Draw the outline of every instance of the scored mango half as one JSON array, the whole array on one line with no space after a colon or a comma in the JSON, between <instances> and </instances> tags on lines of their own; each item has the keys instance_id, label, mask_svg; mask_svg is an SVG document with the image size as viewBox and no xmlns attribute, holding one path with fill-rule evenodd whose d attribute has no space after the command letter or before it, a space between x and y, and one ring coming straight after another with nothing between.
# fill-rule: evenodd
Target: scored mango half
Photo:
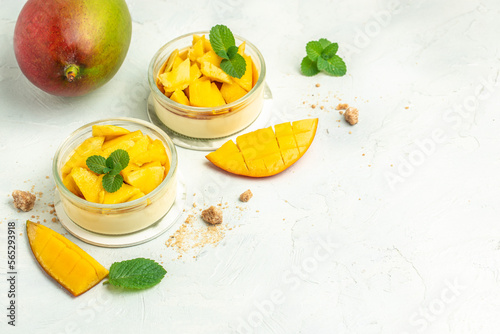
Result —
<instances>
[{"instance_id":1,"label":"scored mango half","mask_svg":"<svg viewBox=\"0 0 500 334\"><path fill-rule=\"evenodd\" d=\"M26 226L28 238L33 255L44 271L75 296L78 296L92 288L108 275L109 271L87 253L71 241L47 227L43 225L29 221L28 220Z\"/></svg>"},{"instance_id":2,"label":"scored mango half","mask_svg":"<svg viewBox=\"0 0 500 334\"><path fill-rule=\"evenodd\" d=\"M218 167L231 173L241 175L253 177L265 177L277 174L288 168L304 155L310 146L315 136L318 122L317 118L313 119L307 119L275 125L273 131L272 127L257 130L237 137L235 144L231 139L219 148L205 157Z\"/></svg>"}]
</instances>

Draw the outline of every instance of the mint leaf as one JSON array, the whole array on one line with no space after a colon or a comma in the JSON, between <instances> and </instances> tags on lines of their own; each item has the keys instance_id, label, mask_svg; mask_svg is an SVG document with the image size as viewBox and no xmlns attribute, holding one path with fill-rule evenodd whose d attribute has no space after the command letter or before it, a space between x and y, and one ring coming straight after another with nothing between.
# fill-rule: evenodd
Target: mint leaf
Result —
<instances>
[{"instance_id":1,"label":"mint leaf","mask_svg":"<svg viewBox=\"0 0 500 334\"><path fill-rule=\"evenodd\" d=\"M237 53L230 59L223 59L220 64L220 68L229 75L236 78L240 79L245 73L246 69L246 63L245 59L239 54Z\"/></svg>"},{"instance_id":2,"label":"mint leaf","mask_svg":"<svg viewBox=\"0 0 500 334\"><path fill-rule=\"evenodd\" d=\"M102 180L102 184L105 190L110 193L114 193L120 189L123 183L123 177L119 174L115 174L109 173L105 175L104 176Z\"/></svg>"},{"instance_id":3,"label":"mint leaf","mask_svg":"<svg viewBox=\"0 0 500 334\"><path fill-rule=\"evenodd\" d=\"M316 61L321 54L323 50L323 48L320 42L316 41L312 41L308 43L307 42L306 49L307 55L312 61Z\"/></svg>"},{"instance_id":4,"label":"mint leaf","mask_svg":"<svg viewBox=\"0 0 500 334\"><path fill-rule=\"evenodd\" d=\"M235 40L233 35L229 28L223 25L217 25L212 27L209 34L209 39L212 47L215 53L221 57L225 59L229 59L228 51L231 46L235 46Z\"/></svg>"},{"instance_id":5,"label":"mint leaf","mask_svg":"<svg viewBox=\"0 0 500 334\"><path fill-rule=\"evenodd\" d=\"M103 174L107 172L103 171L107 168L106 163L106 159L103 157L98 155L94 155L89 157L86 159L86 164L89 169L93 172L97 174Z\"/></svg>"},{"instance_id":6,"label":"mint leaf","mask_svg":"<svg viewBox=\"0 0 500 334\"><path fill-rule=\"evenodd\" d=\"M142 258L135 258L137 259L128 260L120 262L116 262L111 265L109 272L108 281L104 282L115 286L130 289L144 289L149 288L157 284L162 280L166 273L166 270L159 264L153 260Z\"/></svg>"},{"instance_id":7,"label":"mint leaf","mask_svg":"<svg viewBox=\"0 0 500 334\"><path fill-rule=\"evenodd\" d=\"M234 45L230 47L229 48L227 52L227 54L230 60L231 59L238 53L238 48Z\"/></svg>"},{"instance_id":8,"label":"mint leaf","mask_svg":"<svg viewBox=\"0 0 500 334\"><path fill-rule=\"evenodd\" d=\"M309 76L313 76L319 73L319 71L317 67L316 62L313 61L308 57L307 56L303 58L301 65L301 71L304 75Z\"/></svg>"},{"instance_id":9,"label":"mint leaf","mask_svg":"<svg viewBox=\"0 0 500 334\"><path fill-rule=\"evenodd\" d=\"M337 53L338 49L338 44L336 43L332 43L329 45L322 51L321 56L323 59L327 60L331 58Z\"/></svg>"},{"instance_id":10,"label":"mint leaf","mask_svg":"<svg viewBox=\"0 0 500 334\"><path fill-rule=\"evenodd\" d=\"M122 165L120 171L128 166L130 160L129 155L126 150L120 149L118 149L113 152L112 152L108 158L112 160L114 164L114 166L118 165ZM113 169L115 167L109 167Z\"/></svg>"},{"instance_id":11,"label":"mint leaf","mask_svg":"<svg viewBox=\"0 0 500 334\"><path fill-rule=\"evenodd\" d=\"M318 58L318 62L317 64L318 68L320 71L324 71L328 74L334 76L342 76L346 74L346 65L344 61L337 55L336 55L326 60L322 58L323 57Z\"/></svg>"},{"instance_id":12,"label":"mint leaf","mask_svg":"<svg viewBox=\"0 0 500 334\"><path fill-rule=\"evenodd\" d=\"M333 44L330 41L324 38L320 38L318 42L320 43L323 49L330 45L331 44Z\"/></svg>"}]
</instances>

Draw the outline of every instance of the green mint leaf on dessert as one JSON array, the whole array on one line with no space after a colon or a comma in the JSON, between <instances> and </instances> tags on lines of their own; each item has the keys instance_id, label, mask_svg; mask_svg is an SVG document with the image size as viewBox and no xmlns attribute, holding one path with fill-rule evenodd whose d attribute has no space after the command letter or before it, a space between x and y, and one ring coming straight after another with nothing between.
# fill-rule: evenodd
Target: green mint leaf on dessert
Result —
<instances>
[{"instance_id":1,"label":"green mint leaf on dessert","mask_svg":"<svg viewBox=\"0 0 500 334\"><path fill-rule=\"evenodd\" d=\"M321 54L321 57L326 60L327 60L331 58L336 55L336 53L338 50L338 44L336 43L332 43L325 48L324 48Z\"/></svg>"},{"instance_id":2,"label":"green mint leaf on dessert","mask_svg":"<svg viewBox=\"0 0 500 334\"><path fill-rule=\"evenodd\" d=\"M217 55L223 58L220 65L221 69L230 76L237 78L241 78L244 74L246 70L246 61L238 52L238 48L235 44L235 39L229 28L223 25L215 25L210 31L209 37L212 48Z\"/></svg>"},{"instance_id":3,"label":"green mint leaf on dessert","mask_svg":"<svg viewBox=\"0 0 500 334\"><path fill-rule=\"evenodd\" d=\"M104 188L107 192L112 193L118 191L121 187L123 183L123 178L119 173L117 174L107 173L102 179L102 184Z\"/></svg>"},{"instance_id":4,"label":"green mint leaf on dessert","mask_svg":"<svg viewBox=\"0 0 500 334\"><path fill-rule=\"evenodd\" d=\"M241 55L236 53L231 59L227 60L228 59L223 59L220 64L221 69L229 75L236 78L241 78L244 74L246 70L246 64L245 60Z\"/></svg>"},{"instance_id":5,"label":"green mint leaf on dessert","mask_svg":"<svg viewBox=\"0 0 500 334\"><path fill-rule=\"evenodd\" d=\"M320 42L316 41L312 41L308 43L307 42L306 49L307 55L312 61L316 61L319 56L321 56L321 54L323 50L323 48Z\"/></svg>"},{"instance_id":6,"label":"green mint leaf on dessert","mask_svg":"<svg viewBox=\"0 0 500 334\"><path fill-rule=\"evenodd\" d=\"M106 163L106 159L104 157L96 155L94 155L87 158L86 163L87 167L92 171L97 174L102 174L106 173L104 169L107 169Z\"/></svg>"},{"instance_id":7,"label":"green mint leaf on dessert","mask_svg":"<svg viewBox=\"0 0 500 334\"><path fill-rule=\"evenodd\" d=\"M125 150L119 149L111 153L107 159L101 156L95 155L87 158L86 163L88 168L96 174L105 174L102 180L102 185L107 192L112 193L120 189L123 183L123 177L119 173L128 166L130 159L128 154Z\"/></svg>"},{"instance_id":8,"label":"green mint leaf on dessert","mask_svg":"<svg viewBox=\"0 0 500 334\"><path fill-rule=\"evenodd\" d=\"M317 67L316 62L314 62L307 56L303 58L301 65L301 71L304 75L309 76L313 76L319 73L319 71Z\"/></svg>"},{"instance_id":9,"label":"green mint leaf on dessert","mask_svg":"<svg viewBox=\"0 0 500 334\"><path fill-rule=\"evenodd\" d=\"M230 57L227 59L231 59L235 57L235 56L238 52L238 48L234 45L230 47L229 48L227 52L228 57Z\"/></svg>"},{"instance_id":10,"label":"green mint leaf on dessert","mask_svg":"<svg viewBox=\"0 0 500 334\"><path fill-rule=\"evenodd\" d=\"M306 50L307 56L301 61L301 72L307 76L312 76L322 71L331 76L342 76L346 74L346 65L342 58L336 54L339 48L338 43L333 43L326 39L322 38L317 41L312 41L306 44Z\"/></svg>"},{"instance_id":11,"label":"green mint leaf on dessert","mask_svg":"<svg viewBox=\"0 0 500 334\"><path fill-rule=\"evenodd\" d=\"M108 158L108 159L112 159L114 163L114 165L118 165L118 164L122 166L122 169L128 166L130 160L129 155L125 150L121 149L118 149L113 152L112 152Z\"/></svg>"},{"instance_id":12,"label":"green mint leaf on dessert","mask_svg":"<svg viewBox=\"0 0 500 334\"><path fill-rule=\"evenodd\" d=\"M233 35L229 28L223 25L217 25L212 27L209 34L209 39L212 47L215 53L221 57L225 59L229 59L227 53L230 47L235 45L235 40Z\"/></svg>"},{"instance_id":13,"label":"green mint leaf on dessert","mask_svg":"<svg viewBox=\"0 0 500 334\"><path fill-rule=\"evenodd\" d=\"M323 49L324 49L331 44L333 44L330 41L324 38L320 38L318 42L320 43Z\"/></svg>"},{"instance_id":14,"label":"green mint leaf on dessert","mask_svg":"<svg viewBox=\"0 0 500 334\"><path fill-rule=\"evenodd\" d=\"M116 262L111 265L109 272L108 280L104 284L111 284L111 285L128 289L144 289L149 288L157 284L162 280L166 273L166 270L159 264L153 260L142 258L135 258L137 259L128 260L120 262Z\"/></svg>"}]
</instances>

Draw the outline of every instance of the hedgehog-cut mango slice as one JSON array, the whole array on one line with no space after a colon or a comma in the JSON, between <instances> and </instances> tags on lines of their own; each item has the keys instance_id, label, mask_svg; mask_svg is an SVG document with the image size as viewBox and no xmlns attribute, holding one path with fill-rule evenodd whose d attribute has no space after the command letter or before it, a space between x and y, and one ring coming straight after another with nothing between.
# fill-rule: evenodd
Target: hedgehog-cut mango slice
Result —
<instances>
[{"instance_id":1,"label":"hedgehog-cut mango slice","mask_svg":"<svg viewBox=\"0 0 500 334\"><path fill-rule=\"evenodd\" d=\"M310 146L315 136L318 122L318 118L301 120L290 123L283 123L274 126L274 130L270 127L254 131L237 137L235 143L231 140L225 143L217 150L208 154L206 158L215 165L224 170L234 174L242 175L252 177L265 177L277 174L285 170L301 158Z\"/></svg>"},{"instance_id":2,"label":"hedgehog-cut mango slice","mask_svg":"<svg viewBox=\"0 0 500 334\"><path fill-rule=\"evenodd\" d=\"M27 221L26 228L31 249L37 261L47 274L53 278L71 293L72 295L77 296L87 291L98 283L108 275L108 270L101 265L93 258L71 241L47 227L43 225L29 221Z\"/></svg>"}]
</instances>

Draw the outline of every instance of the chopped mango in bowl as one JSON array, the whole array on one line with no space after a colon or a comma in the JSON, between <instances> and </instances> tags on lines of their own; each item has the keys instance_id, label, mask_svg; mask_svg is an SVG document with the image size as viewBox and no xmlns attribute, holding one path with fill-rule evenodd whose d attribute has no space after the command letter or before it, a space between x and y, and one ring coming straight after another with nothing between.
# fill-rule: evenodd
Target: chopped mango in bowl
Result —
<instances>
[{"instance_id":1,"label":"chopped mango in bowl","mask_svg":"<svg viewBox=\"0 0 500 334\"><path fill-rule=\"evenodd\" d=\"M222 58L213 50L209 37L209 32L196 32L179 37L163 46L152 59L149 69L148 78L156 113L159 119L170 129L177 133L191 138L210 139L226 137L238 132L249 126L259 115L262 109L265 82L266 66L261 53L252 43L238 36L234 36L238 54L246 61L243 74L240 78L231 76L221 68Z\"/></svg>"},{"instance_id":2,"label":"chopped mango in bowl","mask_svg":"<svg viewBox=\"0 0 500 334\"><path fill-rule=\"evenodd\" d=\"M168 212L176 197L177 175L177 156L175 147L168 136L160 129L145 121L128 118L119 118L100 121L88 124L77 130L63 143L56 153L53 163L53 174L64 209L69 218L78 225L93 232L104 234L126 234L146 228L160 219ZM120 167L108 165L118 150L127 156L126 164L121 163ZM88 162L90 157L100 157L103 161L100 172ZM110 178L116 183L116 188L111 189L107 183Z\"/></svg>"}]
</instances>

